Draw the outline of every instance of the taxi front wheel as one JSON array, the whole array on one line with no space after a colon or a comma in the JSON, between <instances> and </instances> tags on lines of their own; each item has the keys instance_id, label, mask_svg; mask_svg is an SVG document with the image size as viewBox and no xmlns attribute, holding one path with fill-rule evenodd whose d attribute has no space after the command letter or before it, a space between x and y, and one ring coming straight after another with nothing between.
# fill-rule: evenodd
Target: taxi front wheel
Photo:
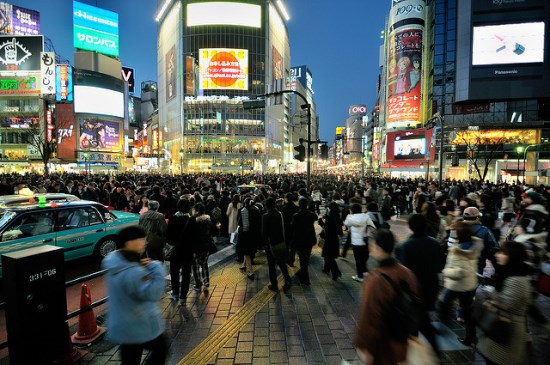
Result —
<instances>
[{"instance_id":1,"label":"taxi front wheel","mask_svg":"<svg viewBox=\"0 0 550 365\"><path fill-rule=\"evenodd\" d=\"M101 259L105 257L110 253L116 250L116 243L114 239L114 237L107 237L103 239L96 245L96 247L94 252L94 256Z\"/></svg>"}]
</instances>

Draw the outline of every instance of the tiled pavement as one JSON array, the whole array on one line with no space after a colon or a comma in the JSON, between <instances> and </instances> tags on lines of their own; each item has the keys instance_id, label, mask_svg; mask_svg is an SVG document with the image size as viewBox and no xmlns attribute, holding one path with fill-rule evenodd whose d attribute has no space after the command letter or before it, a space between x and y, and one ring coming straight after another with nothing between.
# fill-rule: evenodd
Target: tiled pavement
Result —
<instances>
[{"instance_id":1,"label":"tiled pavement","mask_svg":"<svg viewBox=\"0 0 550 365\"><path fill-rule=\"evenodd\" d=\"M299 285L295 279L294 284L287 294L281 292L276 295L267 289L268 277L264 256L259 255L256 260L256 280L250 281L238 270L238 265L232 257L211 271L211 284L209 292L190 292L187 307L179 307L166 296L161 302L171 343L168 364L341 364L343 359L352 364L360 364L357 354L351 342L355 329L357 307L360 296L360 284L350 279L354 272L353 256L337 260L344 275L337 283L321 272L323 261L318 250L312 256L310 266L311 286ZM456 342L456 335L463 335L463 327L455 321L450 329L437 322L441 335L438 340L444 352L443 364L484 364L479 355ZM103 339L86 349L91 352L79 363L83 365L120 363L117 348ZM533 340L531 365L550 363L550 348L538 339L538 325L532 324ZM393 221L392 228L400 242L409 234L405 222ZM550 319L550 298L539 298L542 309ZM104 318L99 315L98 323Z\"/></svg>"}]
</instances>

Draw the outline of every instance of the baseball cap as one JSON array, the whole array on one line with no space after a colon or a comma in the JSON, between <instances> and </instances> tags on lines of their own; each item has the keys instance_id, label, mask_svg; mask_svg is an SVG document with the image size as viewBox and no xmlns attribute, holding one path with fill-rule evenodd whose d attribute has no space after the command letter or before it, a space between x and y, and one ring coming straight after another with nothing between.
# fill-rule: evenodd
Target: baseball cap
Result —
<instances>
[{"instance_id":1,"label":"baseball cap","mask_svg":"<svg viewBox=\"0 0 550 365\"><path fill-rule=\"evenodd\" d=\"M463 215L464 219L467 220L474 220L478 218L482 215L479 210L475 207L468 207L464 210Z\"/></svg>"}]
</instances>

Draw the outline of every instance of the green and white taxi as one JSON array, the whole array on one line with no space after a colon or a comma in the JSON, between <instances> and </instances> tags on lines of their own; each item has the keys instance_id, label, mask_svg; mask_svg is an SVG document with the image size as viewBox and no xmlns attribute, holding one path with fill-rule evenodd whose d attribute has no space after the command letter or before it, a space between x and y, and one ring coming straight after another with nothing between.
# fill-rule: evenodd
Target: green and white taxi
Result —
<instances>
[{"instance_id":1,"label":"green and white taxi","mask_svg":"<svg viewBox=\"0 0 550 365\"><path fill-rule=\"evenodd\" d=\"M115 236L120 229L130 225L137 225L139 221L139 215L120 211L110 211L100 203L84 200L60 202L55 201L49 202L43 200L37 204L6 207L0 208L0 255L6 253L42 245L51 245L63 248L66 261L89 256L103 257L116 249Z\"/></svg>"}]
</instances>

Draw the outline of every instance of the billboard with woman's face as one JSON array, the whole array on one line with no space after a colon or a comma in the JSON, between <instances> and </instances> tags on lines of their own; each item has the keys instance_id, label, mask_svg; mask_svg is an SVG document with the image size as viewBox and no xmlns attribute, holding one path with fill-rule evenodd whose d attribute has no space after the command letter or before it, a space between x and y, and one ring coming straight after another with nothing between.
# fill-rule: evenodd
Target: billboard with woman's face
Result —
<instances>
[{"instance_id":1,"label":"billboard with woman's face","mask_svg":"<svg viewBox=\"0 0 550 365\"><path fill-rule=\"evenodd\" d=\"M79 148L82 150L97 150L120 151L121 149L120 132L120 127L118 122L108 121L91 118L83 118L79 120L80 133L79 142Z\"/></svg>"}]
</instances>

